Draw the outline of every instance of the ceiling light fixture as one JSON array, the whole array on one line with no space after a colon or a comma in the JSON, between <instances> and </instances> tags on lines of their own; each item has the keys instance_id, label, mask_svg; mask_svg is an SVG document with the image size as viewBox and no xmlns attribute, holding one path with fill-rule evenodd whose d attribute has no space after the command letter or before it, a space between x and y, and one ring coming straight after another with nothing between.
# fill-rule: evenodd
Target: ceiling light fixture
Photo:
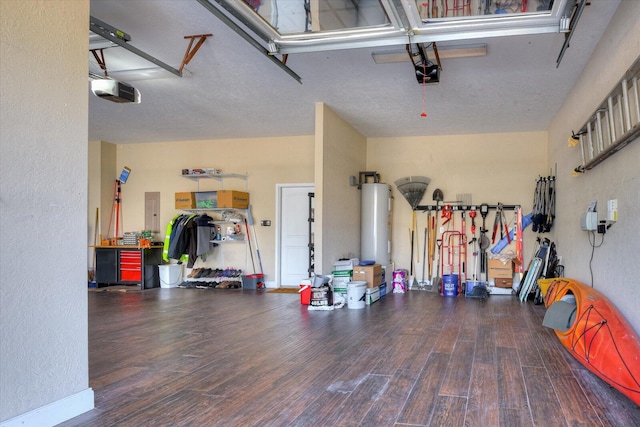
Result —
<instances>
[{"instance_id":1,"label":"ceiling light fixture","mask_svg":"<svg viewBox=\"0 0 640 427\"><path fill-rule=\"evenodd\" d=\"M146 80L154 80L170 78L176 78L173 74L160 67L148 67L150 68L145 68L122 70L109 70L109 76L115 79L128 82ZM182 77L190 77L192 74L188 69L184 68L182 70Z\"/></svg>"}]
</instances>

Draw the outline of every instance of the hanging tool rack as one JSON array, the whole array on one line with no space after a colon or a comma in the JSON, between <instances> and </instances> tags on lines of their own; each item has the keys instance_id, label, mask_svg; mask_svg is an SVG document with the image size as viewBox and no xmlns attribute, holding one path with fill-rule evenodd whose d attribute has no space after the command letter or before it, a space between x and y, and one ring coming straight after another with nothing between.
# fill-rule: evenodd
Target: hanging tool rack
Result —
<instances>
[{"instance_id":1,"label":"hanging tool rack","mask_svg":"<svg viewBox=\"0 0 640 427\"><path fill-rule=\"evenodd\" d=\"M446 202L442 202L437 205L418 205L415 210L420 211L426 212L433 211L442 211L446 204ZM474 204L470 205L452 205L447 208L453 211L475 211L479 210L480 204ZM520 205L510 205L502 204L502 209L507 210L513 210L516 208L520 207ZM489 210L496 210L500 204L493 205L487 204Z\"/></svg>"},{"instance_id":2,"label":"hanging tool rack","mask_svg":"<svg viewBox=\"0 0 640 427\"><path fill-rule=\"evenodd\" d=\"M438 212L449 209L452 213L459 212L467 213L465 212L480 211L481 207L490 211L513 210L515 214L515 225L516 229L514 235L516 238L516 257L518 261L516 267L516 272L523 273L523 260L522 221L522 216L521 205L510 205L498 203L493 205L487 204L453 205L449 205L445 203L439 203L434 205L420 205L416 206L415 210L429 213L434 212ZM445 241L443 232L442 244L444 247ZM459 262L457 267L462 268L463 263ZM441 256L440 266L443 267L442 262L444 257ZM485 233L491 231L485 229ZM464 229L462 234L466 236ZM465 266L467 260L463 260ZM481 271L484 272L483 268Z\"/></svg>"}]
</instances>

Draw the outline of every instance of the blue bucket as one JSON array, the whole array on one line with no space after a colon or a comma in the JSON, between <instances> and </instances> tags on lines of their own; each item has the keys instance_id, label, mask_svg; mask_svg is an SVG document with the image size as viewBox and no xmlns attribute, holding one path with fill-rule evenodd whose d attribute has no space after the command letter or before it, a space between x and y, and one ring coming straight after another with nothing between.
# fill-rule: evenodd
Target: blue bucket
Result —
<instances>
[{"instance_id":1,"label":"blue bucket","mask_svg":"<svg viewBox=\"0 0 640 427\"><path fill-rule=\"evenodd\" d=\"M442 280L443 296L453 297L458 296L458 274L451 274L449 275L443 275Z\"/></svg>"}]
</instances>

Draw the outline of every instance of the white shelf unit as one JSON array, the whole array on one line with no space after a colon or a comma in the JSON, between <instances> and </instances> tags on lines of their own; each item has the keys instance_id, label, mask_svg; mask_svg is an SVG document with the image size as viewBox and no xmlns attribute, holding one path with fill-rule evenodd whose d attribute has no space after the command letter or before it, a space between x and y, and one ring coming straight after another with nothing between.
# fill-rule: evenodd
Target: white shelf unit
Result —
<instances>
[{"instance_id":1,"label":"white shelf unit","mask_svg":"<svg viewBox=\"0 0 640 427\"><path fill-rule=\"evenodd\" d=\"M219 250L207 256L207 265L211 260L221 269L229 268L229 257L234 262L240 258L244 266L243 273L247 274L248 258L247 231L244 226L244 219L247 218L248 209L230 208L208 208L180 209L184 212L197 213L220 213L226 211L238 212L242 216L242 221L236 222L227 220L220 218L214 218L213 224L225 227L230 224L240 224L244 238L236 240L229 239L219 240L212 238L211 242L220 246ZM244 181L244 187L243 191L247 191L248 187L248 174L226 173L220 173L216 174L181 174L182 177L196 182L196 191L217 191L208 189L201 190L201 180L213 180L219 182L219 188L216 190L237 189L237 188L225 188L225 181L232 180L237 180ZM201 282L219 282L224 280L231 281L241 281L241 277L203 278L190 278L186 277L184 281ZM227 247L233 252L240 252L230 248L242 244L244 245L243 257L236 253L234 257L228 255L222 247ZM222 231L223 236L227 235L224 229Z\"/></svg>"},{"instance_id":2,"label":"white shelf unit","mask_svg":"<svg viewBox=\"0 0 640 427\"><path fill-rule=\"evenodd\" d=\"M216 174L183 174L179 176L195 181L197 185L196 191L200 191L200 180L205 179L210 180L212 179L220 182L220 190L225 190L224 185L225 180L230 179L237 179L245 181L244 188L245 192L247 190L248 180L248 174L224 173L220 173Z\"/></svg>"}]
</instances>

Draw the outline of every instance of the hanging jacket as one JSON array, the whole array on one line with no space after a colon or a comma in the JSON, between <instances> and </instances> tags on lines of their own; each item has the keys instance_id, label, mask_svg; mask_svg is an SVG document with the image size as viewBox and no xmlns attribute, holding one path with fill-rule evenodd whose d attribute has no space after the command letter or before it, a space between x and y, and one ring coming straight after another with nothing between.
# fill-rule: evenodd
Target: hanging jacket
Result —
<instances>
[{"instance_id":1,"label":"hanging jacket","mask_svg":"<svg viewBox=\"0 0 640 427\"><path fill-rule=\"evenodd\" d=\"M177 220L173 227L172 234L170 241L168 253L168 257L174 259L181 259L182 255L187 254L188 249L191 236L187 230L188 223L197 215L193 214L183 216Z\"/></svg>"},{"instance_id":2,"label":"hanging jacket","mask_svg":"<svg viewBox=\"0 0 640 427\"><path fill-rule=\"evenodd\" d=\"M213 218L206 214L198 216L195 220L197 225L196 234L197 245L196 252L196 256L200 256L203 261L206 261L206 255L213 252L214 244L211 242L212 238L212 234L215 229L215 226L213 222Z\"/></svg>"},{"instance_id":3,"label":"hanging jacket","mask_svg":"<svg viewBox=\"0 0 640 427\"><path fill-rule=\"evenodd\" d=\"M166 230L163 247L162 257L165 262L169 262L169 257L168 255L171 238L173 231L173 227L177 220L184 215L180 214L176 214L167 225Z\"/></svg>"}]
</instances>

